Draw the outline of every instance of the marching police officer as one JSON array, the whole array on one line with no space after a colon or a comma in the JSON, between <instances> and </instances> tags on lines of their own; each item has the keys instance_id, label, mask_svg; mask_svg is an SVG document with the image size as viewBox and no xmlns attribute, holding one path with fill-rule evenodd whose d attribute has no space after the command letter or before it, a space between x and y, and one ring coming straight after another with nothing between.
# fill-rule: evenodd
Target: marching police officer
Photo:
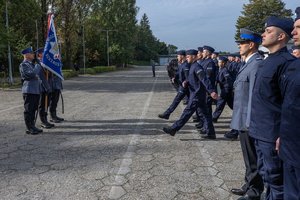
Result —
<instances>
[{"instance_id":1,"label":"marching police officer","mask_svg":"<svg viewBox=\"0 0 300 200\"><path fill-rule=\"evenodd\" d=\"M293 19L281 18L272 16L267 19L265 31L262 35L262 45L270 51L269 55L262 63L262 67L258 68L254 85L252 98L250 124L249 131L249 135L254 138L255 146L258 159L258 165L259 172L263 177L266 188L266 200L276 199L277 200L283 199L283 169L282 162L276 151L275 144L280 132L282 103L283 99L280 88L280 82L284 79L283 73L288 65L297 59L289 53L286 46L291 37L291 33L293 28Z\"/></svg>"},{"instance_id":2,"label":"marching police officer","mask_svg":"<svg viewBox=\"0 0 300 200\"><path fill-rule=\"evenodd\" d=\"M35 120L38 108L40 97L40 81L38 76L39 70L37 67L36 69L33 63L32 63L34 59L34 53L31 47L30 47L20 51L23 55L24 59L21 64L20 63L19 70L21 75L22 85L22 91L24 102L24 117L26 128L27 128L26 133L27 134L35 135L39 133L44 132L40 129L36 128L35 124Z\"/></svg>"},{"instance_id":3,"label":"marching police officer","mask_svg":"<svg viewBox=\"0 0 300 200\"><path fill-rule=\"evenodd\" d=\"M291 200L298 200L300 196L300 153L300 137L299 133L300 127L300 103L300 60L298 59L290 64L285 73L283 77L283 83L281 87L283 91L282 94L284 94L284 99L282 105L281 121L280 132L279 130L280 135L279 156L283 161L284 165L283 169L284 173L284 199ZM300 6L296 10L297 15L294 24L294 28L292 32L295 47L300 45ZM277 141L279 145L279 138Z\"/></svg>"},{"instance_id":4,"label":"marching police officer","mask_svg":"<svg viewBox=\"0 0 300 200\"><path fill-rule=\"evenodd\" d=\"M177 58L179 65L176 78L177 76L178 78L177 79L179 83L179 88L177 94L174 99L172 103L167 110L163 113L158 115L159 118L168 119L169 119L170 114L174 111L182 99L183 100L187 95L188 97L189 93L187 82L188 75L189 73L190 65L186 60L185 55L186 57L186 52L183 50L181 50L177 52Z\"/></svg>"},{"instance_id":5,"label":"marching police officer","mask_svg":"<svg viewBox=\"0 0 300 200\"><path fill-rule=\"evenodd\" d=\"M240 39L236 41L238 45L240 53L244 58L245 64L240 69L234 83L234 89L235 91L234 96L233 111L231 123L231 128L239 131L241 147L246 170L245 175L245 184L240 188L235 188L231 189L231 192L238 195L245 195L238 200L249 199L260 199L260 196L264 189L263 181L258 171L257 162L257 156L253 138L249 137L248 131L251 109L251 102L253 86L255 81L255 75L259 66L260 66L263 60L258 52L258 48L261 42L261 36L248 29L240 29ZM233 138L234 134L231 135L228 133L224 136L228 138Z\"/></svg>"},{"instance_id":6,"label":"marching police officer","mask_svg":"<svg viewBox=\"0 0 300 200\"><path fill-rule=\"evenodd\" d=\"M223 110L226 104L232 109L233 107L233 82L232 78L230 74L225 66L228 59L225 57L221 56L218 61L219 69L220 67L216 82L219 84L221 91L221 92L218 99L217 98L217 103L216 108L213 114L213 119L212 117L213 122L217 122L217 121Z\"/></svg>"},{"instance_id":7,"label":"marching police officer","mask_svg":"<svg viewBox=\"0 0 300 200\"><path fill-rule=\"evenodd\" d=\"M179 120L178 120L170 127L164 127L163 130L164 132L173 136L180 130L189 119L198 107L202 108L202 111L205 116L205 118L209 120L209 115L206 104L206 94L208 91L215 100L217 98L217 94L214 87L210 82L210 81L206 76L205 72L202 66L197 63L197 50L192 49L187 51L186 50L187 60L191 65L191 67L189 72L188 81L190 94L189 101L181 116ZM206 135L202 135L202 138L212 139L216 139L214 128L212 124L211 118L207 123L208 125L207 129L209 130Z\"/></svg>"},{"instance_id":8,"label":"marching police officer","mask_svg":"<svg viewBox=\"0 0 300 200\"><path fill-rule=\"evenodd\" d=\"M41 122L41 127L44 128L48 129L54 127L54 124L49 123L47 119L48 104L50 95L51 89L49 82L50 79L51 81L51 78L46 78L45 72L46 74L46 69L42 67L40 61L41 63L42 55L43 57L44 48L38 48L40 49L36 50L37 60L37 64L34 66L39 69L39 73L38 75L41 81L42 81L41 86L41 92L39 108L39 114ZM46 105L47 103L47 108L46 109ZM46 101L47 98L47 102Z\"/></svg>"},{"instance_id":9,"label":"marching police officer","mask_svg":"<svg viewBox=\"0 0 300 200\"><path fill-rule=\"evenodd\" d=\"M60 117L57 116L57 106L59 99L59 98L61 94L61 90L63 89L62 84L62 80L57 76L53 74L52 79L52 91L50 97L51 97L50 100L49 108L50 114L50 121L55 123L59 123L63 121L64 121L64 119Z\"/></svg>"}]
</instances>

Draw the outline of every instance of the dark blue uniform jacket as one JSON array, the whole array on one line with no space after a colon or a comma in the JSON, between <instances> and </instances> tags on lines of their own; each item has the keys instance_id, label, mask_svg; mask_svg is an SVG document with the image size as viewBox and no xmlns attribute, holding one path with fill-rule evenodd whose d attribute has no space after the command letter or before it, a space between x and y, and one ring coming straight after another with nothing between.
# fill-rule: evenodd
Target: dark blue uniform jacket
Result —
<instances>
[{"instance_id":1,"label":"dark blue uniform jacket","mask_svg":"<svg viewBox=\"0 0 300 200\"><path fill-rule=\"evenodd\" d=\"M254 138L267 142L275 142L279 135L280 126L281 122L281 108L283 101L283 97L281 93L281 88L282 77L287 67L291 62L295 60L295 57L291 55L288 51L286 46L278 51L269 55L266 59L262 61L262 65L258 69L254 85L252 98L250 124L249 131L249 135Z\"/></svg>"},{"instance_id":2,"label":"dark blue uniform jacket","mask_svg":"<svg viewBox=\"0 0 300 200\"><path fill-rule=\"evenodd\" d=\"M300 59L298 59L290 64L283 76L282 90L282 94L284 98L282 105L281 121L280 132L280 149L279 154L281 159L286 162L295 167L300 168Z\"/></svg>"}]
</instances>

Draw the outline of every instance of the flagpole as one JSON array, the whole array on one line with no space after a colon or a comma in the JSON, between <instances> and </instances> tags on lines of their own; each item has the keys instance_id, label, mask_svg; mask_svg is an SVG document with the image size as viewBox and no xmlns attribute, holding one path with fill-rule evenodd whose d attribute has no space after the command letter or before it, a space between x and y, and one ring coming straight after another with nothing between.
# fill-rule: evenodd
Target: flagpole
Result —
<instances>
[{"instance_id":1,"label":"flagpole","mask_svg":"<svg viewBox=\"0 0 300 200\"><path fill-rule=\"evenodd\" d=\"M47 36L50 24L50 19L52 14L53 14L52 10L52 6L51 3L48 7L48 9L47 16L48 14L47 26L46 39L47 37ZM48 113L48 92L45 96L45 109ZM49 75L49 70L46 69L46 80L48 83Z\"/></svg>"}]
</instances>

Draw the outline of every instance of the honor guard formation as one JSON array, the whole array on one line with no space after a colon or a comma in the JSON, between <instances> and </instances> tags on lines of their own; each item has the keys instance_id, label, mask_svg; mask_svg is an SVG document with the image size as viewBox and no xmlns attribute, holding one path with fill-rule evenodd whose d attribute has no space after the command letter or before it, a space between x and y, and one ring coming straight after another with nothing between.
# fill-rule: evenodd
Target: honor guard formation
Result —
<instances>
[{"instance_id":1,"label":"honor guard formation","mask_svg":"<svg viewBox=\"0 0 300 200\"><path fill-rule=\"evenodd\" d=\"M240 37L236 42L239 48L239 55L222 55L216 52L214 48L206 45L195 49L177 51L177 66L172 59L167 69L170 79L177 92L172 103L165 111L157 116L167 120L183 99L186 106L181 115L171 126L163 127L162 131L171 136L175 136L191 117L202 138L209 140L216 140L216 135L213 123L217 123L220 116L226 104L232 109L231 130L224 135L225 139L234 140L239 138L245 166L245 182L241 187L231 188L231 193L242 196L237 200L260 200L265 190L264 200L300 200L300 91L300 34L300 6L296 10L296 20L271 16L266 20L265 30L261 35L246 28L240 29ZM291 39L295 40L291 50L287 50L287 44ZM268 50L267 56L259 50L260 44ZM212 110L212 103L216 103L216 109Z\"/></svg>"},{"instance_id":2,"label":"honor guard formation","mask_svg":"<svg viewBox=\"0 0 300 200\"><path fill-rule=\"evenodd\" d=\"M245 175L244 184L236 188L231 188L231 192L240 196L238 200L259 200L265 190L265 200L300 200L300 59L300 6L296 10L297 16L295 20L270 16L266 21L265 30L261 35L247 28L240 29L240 37L236 42L239 49L239 55L223 55L215 51L213 47L206 45L193 49L177 51L177 60L172 60L167 67L169 77L177 93L168 108L157 116L162 119L168 120L181 101L186 105L182 113L173 124L162 128L167 135L175 136L190 119L196 122L195 127L203 139L210 140L216 140L216 135L214 125L219 119L226 104L232 109L231 130L224 135L225 139L234 140L239 138L245 165ZM21 52L25 59L19 66L22 82L22 91L24 102L24 119L26 127L26 134L36 135L41 133L45 129L55 128L55 124L65 120L57 116L57 104L61 96L62 80L42 66L41 61L44 52L43 48L34 51L30 48L26 48ZM260 44L270 52L265 57L259 50ZM294 45L290 51L286 48L290 39L294 39ZM155 78L155 63L151 59L152 73ZM42 123L38 129L36 123L37 115ZM212 108L213 102L216 106L214 111ZM48 122L48 111L50 115Z\"/></svg>"},{"instance_id":3,"label":"honor guard formation","mask_svg":"<svg viewBox=\"0 0 300 200\"><path fill-rule=\"evenodd\" d=\"M64 121L64 119L57 116L57 105L61 94L62 86L62 80L41 66L41 60L44 50L42 47L34 52L31 47L25 49L21 52L24 58L23 62L20 64L19 68L21 76L22 84L22 91L24 102L24 117L26 128L26 134L36 135L44 131L36 127L36 123L37 115L39 115L41 123L41 128L45 128L47 129L52 128L56 125L48 122L47 116L48 114L48 109L50 112L50 122L57 123Z\"/></svg>"}]
</instances>

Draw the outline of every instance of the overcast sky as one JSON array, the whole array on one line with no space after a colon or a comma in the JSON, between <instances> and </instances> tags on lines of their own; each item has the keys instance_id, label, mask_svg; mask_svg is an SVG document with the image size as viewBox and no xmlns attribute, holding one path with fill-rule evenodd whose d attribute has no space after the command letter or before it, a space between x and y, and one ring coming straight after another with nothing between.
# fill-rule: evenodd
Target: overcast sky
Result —
<instances>
[{"instance_id":1,"label":"overcast sky","mask_svg":"<svg viewBox=\"0 0 300 200\"><path fill-rule=\"evenodd\" d=\"M167 0L136 0L136 3L139 8L138 21L144 13L148 16L153 33L159 40L176 46L180 49L187 49L196 48L199 46L208 45L213 47L218 51L224 51L235 52L238 50L235 42L234 41L236 19L240 16L244 4L249 2L249 0ZM283 0L286 4L286 8L290 9L294 12L295 8L300 5L300 0Z\"/></svg>"}]
</instances>

